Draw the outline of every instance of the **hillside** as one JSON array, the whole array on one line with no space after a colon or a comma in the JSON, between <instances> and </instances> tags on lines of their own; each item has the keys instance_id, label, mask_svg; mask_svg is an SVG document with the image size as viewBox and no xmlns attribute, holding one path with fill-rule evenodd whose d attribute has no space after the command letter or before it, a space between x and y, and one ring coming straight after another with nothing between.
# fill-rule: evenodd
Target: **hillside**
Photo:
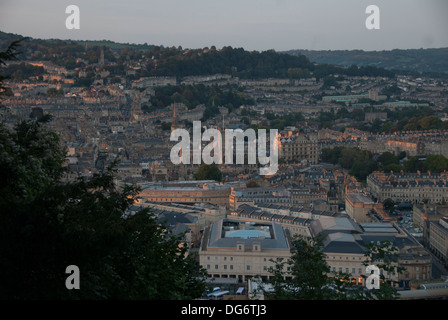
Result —
<instances>
[{"instance_id":1,"label":"hillside","mask_svg":"<svg viewBox=\"0 0 448 320\"><path fill-rule=\"evenodd\" d=\"M323 78L336 74L352 76L375 76L394 77L394 72L372 66L362 67L351 66L350 68L325 64L314 65L305 55L297 54L293 55L272 50L264 51L249 51L242 48L234 48L227 46L220 49L214 48L182 49L182 47L168 47L148 45L123 44L105 40L99 41L79 41L52 39L39 39L27 38L22 44L22 59L47 60L71 70L80 67L79 58L91 63L98 61L101 52L100 47L104 48L104 55L105 59L116 64L117 68L121 68L125 61L138 61L145 60L144 66L140 68L138 76L175 76L181 78L186 76L220 74L230 74L237 77L254 79L269 78L283 78L296 79L314 77ZM19 35L0 32L0 50L4 49L12 41L23 37Z\"/></svg>"},{"instance_id":2,"label":"hillside","mask_svg":"<svg viewBox=\"0 0 448 320\"><path fill-rule=\"evenodd\" d=\"M21 58L48 60L56 64L72 69L79 67L78 58L82 58L91 63L98 60L100 52L99 48L103 46L105 58L111 62L118 62L120 67L121 63L128 59L136 61L143 57L146 61L145 67L140 70L139 76L173 76L182 77L195 75L228 74L242 78L287 78L294 79L314 77L323 78L336 74L351 76L375 76L392 77L398 73L414 72L423 73L436 73L448 78L448 48L434 49L376 51L369 52L359 50L331 51L292 50L283 52L271 50L260 52L226 46L220 49L214 47L208 48L186 49L180 47L168 47L146 44L139 44L117 43L109 40L91 41L79 41L52 39L43 40L30 38L22 42L23 49L27 54ZM12 40L17 40L23 36L0 31L0 50L4 49Z\"/></svg>"},{"instance_id":3,"label":"hillside","mask_svg":"<svg viewBox=\"0 0 448 320\"><path fill-rule=\"evenodd\" d=\"M400 70L412 72L429 73L443 73L448 75L448 48L438 48L436 49L412 49L404 50L398 49L387 51L373 51L351 50L320 51L306 50L292 50L285 52L292 55L305 55L311 61L320 64L333 64L345 66L355 65L360 66L373 66L390 70Z\"/></svg>"}]
</instances>

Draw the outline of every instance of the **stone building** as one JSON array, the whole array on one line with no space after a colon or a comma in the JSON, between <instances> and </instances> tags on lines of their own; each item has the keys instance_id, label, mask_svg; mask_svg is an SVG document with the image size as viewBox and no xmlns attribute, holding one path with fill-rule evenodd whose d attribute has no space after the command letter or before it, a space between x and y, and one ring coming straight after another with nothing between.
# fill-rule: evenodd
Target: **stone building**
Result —
<instances>
[{"instance_id":1,"label":"stone building","mask_svg":"<svg viewBox=\"0 0 448 320\"><path fill-rule=\"evenodd\" d=\"M226 185L222 185L214 181L203 180L205 181L164 181L152 183L147 183L143 185L139 197L146 200L156 202L164 202L187 203L209 203L226 207L228 208L230 191L230 186Z\"/></svg>"},{"instance_id":2,"label":"stone building","mask_svg":"<svg viewBox=\"0 0 448 320\"><path fill-rule=\"evenodd\" d=\"M291 255L289 237L285 231L279 224L271 222L258 222L239 221L228 219L224 219L213 224L210 228L206 229L199 252L199 257L200 265L207 270L208 276L214 278L233 278L242 281L255 277L260 277L265 280L270 276L269 268L274 266L273 260L280 258L287 260Z\"/></svg>"},{"instance_id":3,"label":"stone building","mask_svg":"<svg viewBox=\"0 0 448 320\"><path fill-rule=\"evenodd\" d=\"M316 200L328 200L327 191L319 186L311 185L307 185L307 186L291 189L291 205L302 208L311 208Z\"/></svg>"},{"instance_id":4,"label":"stone building","mask_svg":"<svg viewBox=\"0 0 448 320\"><path fill-rule=\"evenodd\" d=\"M319 157L319 142L317 133L304 133L296 131L288 131L288 132L279 137L279 158L283 159L287 161L306 161L311 164L317 164Z\"/></svg>"},{"instance_id":5,"label":"stone building","mask_svg":"<svg viewBox=\"0 0 448 320\"><path fill-rule=\"evenodd\" d=\"M393 263L393 267L404 267L403 273L391 273L387 272L383 273L387 281L393 281L396 287L407 288L417 284L422 281L426 281L432 279L432 259L428 251L423 248L420 244L410 238L400 229L391 223L357 223L352 219L348 217L335 217L330 218L315 220L310 223L310 227L313 237L319 235L323 237L323 251L326 255L326 260L333 275L339 272L348 274L352 283L360 285L365 285L366 266L363 264L366 260L367 245L373 243L379 243L385 240L389 241L392 246L398 249L398 257L397 261Z\"/></svg>"},{"instance_id":6,"label":"stone building","mask_svg":"<svg viewBox=\"0 0 448 320\"><path fill-rule=\"evenodd\" d=\"M444 265L448 267L448 216L444 216L446 217L441 218L437 221L429 221L429 248Z\"/></svg>"},{"instance_id":7,"label":"stone building","mask_svg":"<svg viewBox=\"0 0 448 320\"><path fill-rule=\"evenodd\" d=\"M389 198L397 202L422 203L422 202L433 203L441 203L446 202L448 198L447 173L445 172L439 174L430 172L404 173L405 172L395 173L374 172L367 177L367 189L370 194L380 202Z\"/></svg>"},{"instance_id":8,"label":"stone building","mask_svg":"<svg viewBox=\"0 0 448 320\"><path fill-rule=\"evenodd\" d=\"M372 210L382 206L380 204L375 203L372 199L361 193L355 193L347 193L345 197L345 209L348 215L358 223L367 222L371 221L369 214Z\"/></svg>"}]
</instances>

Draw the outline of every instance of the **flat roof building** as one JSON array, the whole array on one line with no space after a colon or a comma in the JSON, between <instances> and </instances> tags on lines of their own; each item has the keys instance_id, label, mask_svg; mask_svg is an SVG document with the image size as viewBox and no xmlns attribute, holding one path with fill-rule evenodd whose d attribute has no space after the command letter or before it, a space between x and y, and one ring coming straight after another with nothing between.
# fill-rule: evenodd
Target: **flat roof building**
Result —
<instances>
[{"instance_id":1,"label":"flat roof building","mask_svg":"<svg viewBox=\"0 0 448 320\"><path fill-rule=\"evenodd\" d=\"M365 195L361 193L353 192L355 193L347 193L345 199L345 206L347 214L358 223L368 222L372 220L368 215L370 211L378 207L378 206L372 199Z\"/></svg>"},{"instance_id":2,"label":"flat roof building","mask_svg":"<svg viewBox=\"0 0 448 320\"><path fill-rule=\"evenodd\" d=\"M406 268L402 274L387 274L388 279L397 282L399 287L406 288L410 288L412 284L421 281L426 281L432 278L432 262L431 257L427 251L421 245L410 238L400 229L391 223L357 223L349 217L329 217L325 219L314 220L309 224L314 237L322 236L323 240L323 251L326 255L326 260L333 275L339 272L349 274L351 281L360 285L364 285L364 276L366 276L366 267L364 264L367 258L365 254L370 243L380 243L386 240L390 242L394 247L398 248L398 259L394 265Z\"/></svg>"},{"instance_id":3,"label":"flat roof building","mask_svg":"<svg viewBox=\"0 0 448 320\"><path fill-rule=\"evenodd\" d=\"M446 216L441 218L437 221L432 221L429 223L430 227L430 233L429 240L430 250L441 260L442 264L446 267L448 266L448 216Z\"/></svg>"},{"instance_id":4,"label":"flat roof building","mask_svg":"<svg viewBox=\"0 0 448 320\"><path fill-rule=\"evenodd\" d=\"M199 253L200 265L207 270L209 277L228 278L235 278L241 281L245 281L246 279L259 276L263 279L267 279L270 275L269 268L274 266L273 260L280 258L287 259L291 256L289 236L285 230L279 224L271 222L255 222L226 219L222 219L205 230Z\"/></svg>"},{"instance_id":5,"label":"flat roof building","mask_svg":"<svg viewBox=\"0 0 448 320\"><path fill-rule=\"evenodd\" d=\"M195 203L208 203L228 207L229 203L230 187L229 185L223 185L214 181L205 180L203 181L168 181L152 183L145 183L142 187L139 197L146 200L155 202Z\"/></svg>"}]
</instances>

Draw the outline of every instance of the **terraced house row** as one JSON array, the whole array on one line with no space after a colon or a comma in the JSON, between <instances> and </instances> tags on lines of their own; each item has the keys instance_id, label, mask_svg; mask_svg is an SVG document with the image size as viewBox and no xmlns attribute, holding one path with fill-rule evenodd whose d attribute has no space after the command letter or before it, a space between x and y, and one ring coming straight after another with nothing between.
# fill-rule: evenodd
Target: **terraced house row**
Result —
<instances>
[{"instance_id":1,"label":"terraced house row","mask_svg":"<svg viewBox=\"0 0 448 320\"><path fill-rule=\"evenodd\" d=\"M417 203L423 202L438 203L443 203L447 201L448 197L448 176L446 172L440 173L423 172L411 173L395 173L373 172L367 179L367 189L372 196L381 202L389 198L395 201Z\"/></svg>"}]
</instances>

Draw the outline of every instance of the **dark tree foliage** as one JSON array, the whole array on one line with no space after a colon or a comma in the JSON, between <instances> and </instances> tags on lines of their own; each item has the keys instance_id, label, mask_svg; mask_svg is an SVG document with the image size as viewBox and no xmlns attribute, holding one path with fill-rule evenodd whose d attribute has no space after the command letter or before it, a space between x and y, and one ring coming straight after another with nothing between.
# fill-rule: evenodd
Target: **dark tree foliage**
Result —
<instances>
[{"instance_id":1,"label":"dark tree foliage","mask_svg":"<svg viewBox=\"0 0 448 320\"><path fill-rule=\"evenodd\" d=\"M339 165L343 168L349 170L350 174L361 180L365 180L369 174L376 170L380 170L384 172L400 172L400 171L416 173L417 171L439 173L448 170L448 159L442 155L430 155L423 159L415 156L405 159L406 154L401 153L397 156L389 152L379 155L376 160L369 151L355 148L341 147L322 149L321 161Z\"/></svg>"},{"instance_id":2,"label":"dark tree foliage","mask_svg":"<svg viewBox=\"0 0 448 320\"><path fill-rule=\"evenodd\" d=\"M374 158L372 153L368 151L355 148L335 147L336 148L329 149L323 148L321 157L322 161L340 165L343 168L349 170L350 174L361 180L365 180L369 174L378 169L378 163Z\"/></svg>"},{"instance_id":3,"label":"dark tree foliage","mask_svg":"<svg viewBox=\"0 0 448 320\"><path fill-rule=\"evenodd\" d=\"M23 62L15 64L11 64L6 67L5 74L13 80L16 81L22 81L27 79L31 77L37 77L41 76L46 73L43 67L34 66L30 64L27 64Z\"/></svg>"},{"instance_id":4,"label":"dark tree foliage","mask_svg":"<svg viewBox=\"0 0 448 320\"><path fill-rule=\"evenodd\" d=\"M157 66L153 65L148 66L147 74L156 75L173 75L182 77L192 75L217 74L230 74L243 78L264 78L268 77L283 78L287 78L291 77L291 69L301 69L310 70L314 65L304 56L293 56L286 54L278 53L273 50L260 52L256 51L247 51L242 48L223 47L221 50L206 49L184 50L153 48L154 55L158 60Z\"/></svg>"},{"instance_id":5,"label":"dark tree foliage","mask_svg":"<svg viewBox=\"0 0 448 320\"><path fill-rule=\"evenodd\" d=\"M319 80L332 75L393 77L395 72L372 66L354 66L346 67L329 64L315 64L302 54L293 55L273 50L259 51L248 51L241 48L226 46L218 50L214 47L199 49L182 49L182 47L168 47L148 45L123 44L106 41L92 41L86 42L76 41L50 40L30 39L23 44L27 52L36 52L35 59L50 61L71 70L85 65L76 58L81 58L90 63L98 63L101 50L106 60L116 62L116 66L111 71L115 74L124 75L124 63L128 60L139 60L143 55L146 59L146 67L137 72L137 77L160 76L175 76L181 78L188 76L218 74L227 74L244 79L278 78L293 79L315 77ZM11 35L0 32L1 35L8 39Z\"/></svg>"},{"instance_id":6,"label":"dark tree foliage","mask_svg":"<svg viewBox=\"0 0 448 320\"><path fill-rule=\"evenodd\" d=\"M222 179L222 173L215 163L210 164L206 164L204 163L199 167L198 171L194 176L196 180L214 180L220 182Z\"/></svg>"},{"instance_id":7,"label":"dark tree foliage","mask_svg":"<svg viewBox=\"0 0 448 320\"><path fill-rule=\"evenodd\" d=\"M396 265L398 249L387 240L380 243L371 243L366 245L364 266L375 265L380 270L379 281L381 286L377 289L370 289L364 286L353 284L350 280L351 275L343 272L330 272L330 267L326 261L326 255L323 251L324 245L323 239L319 236L310 240L302 237L295 237L291 251L291 258L286 261L280 258L272 261L274 265L270 270L271 276L267 283L271 285L272 289L261 286L264 293L269 299L276 300L395 300L398 296L394 284L385 274L401 273L404 269ZM369 274L363 277L368 280Z\"/></svg>"},{"instance_id":8,"label":"dark tree foliage","mask_svg":"<svg viewBox=\"0 0 448 320\"><path fill-rule=\"evenodd\" d=\"M306 239L302 237L295 237L293 241L293 245L291 249L291 258L286 261L280 258L274 261L274 266L270 270L271 276L268 282L273 289L265 292L271 300L325 300L340 299L342 292L338 289L339 285L337 279L329 276L330 268L325 259L325 255L322 250L323 243L321 238L311 239Z\"/></svg>"},{"instance_id":9,"label":"dark tree foliage","mask_svg":"<svg viewBox=\"0 0 448 320\"><path fill-rule=\"evenodd\" d=\"M114 184L114 171L110 169L87 180L81 179L71 183L61 183L65 154L58 144L58 136L52 132L45 130L41 122L22 122L12 130L1 124L0 129L0 174L1 178L0 191L0 257L1 281L0 297L6 299L186 299L199 297L203 291L202 273L191 256L187 256L188 247L182 245L182 237L171 235L167 228L163 228L154 215L146 210L142 210L133 215L126 215L138 193L138 189L131 186L118 191ZM81 275L81 290L67 290L65 286L65 268L70 265L78 265Z\"/></svg>"},{"instance_id":10,"label":"dark tree foliage","mask_svg":"<svg viewBox=\"0 0 448 320\"><path fill-rule=\"evenodd\" d=\"M425 172L429 171L434 173L438 173L443 172L448 169L448 159L442 155L431 155L422 160L415 156L409 158L409 160L405 161L403 165L403 169L407 172L415 172L420 171Z\"/></svg>"},{"instance_id":11,"label":"dark tree foliage","mask_svg":"<svg viewBox=\"0 0 448 320\"><path fill-rule=\"evenodd\" d=\"M197 265L193 256L187 255L188 247L183 244L183 235L172 235L167 227L160 223L154 214L145 209L130 214L130 210L140 190L133 185L118 189L114 183L113 165L103 173L94 175L87 179L80 178L72 182L64 182L66 151L60 146L59 135L45 127L51 117L45 115L34 121L22 121L11 127L1 121L0 128L0 299L191 299L200 297L205 287L203 280L206 272ZM67 278L66 267L74 264L80 269L80 289L68 290L65 284ZM14 49L0 56L2 63L13 55Z\"/></svg>"},{"instance_id":12,"label":"dark tree foliage","mask_svg":"<svg viewBox=\"0 0 448 320\"><path fill-rule=\"evenodd\" d=\"M22 40L13 40L9 45L4 51L0 51L0 66L1 70L0 75L0 97L4 95L9 94L10 89L7 87L3 86L3 81L7 79L10 76L6 74L5 69L6 62L12 60L16 59L17 55L19 54L17 50Z\"/></svg>"},{"instance_id":13,"label":"dark tree foliage","mask_svg":"<svg viewBox=\"0 0 448 320\"><path fill-rule=\"evenodd\" d=\"M305 119L302 114L302 113L299 112L297 113L290 114L278 116L271 113L266 113L266 117L270 122L270 128L273 129L283 130L285 127L290 126L296 126L298 121L299 122Z\"/></svg>"},{"instance_id":14,"label":"dark tree foliage","mask_svg":"<svg viewBox=\"0 0 448 320\"><path fill-rule=\"evenodd\" d=\"M254 105L255 101L243 92L241 88L229 85L224 87L216 86L207 86L201 84L197 85L186 85L159 87L155 89L155 95L151 97L150 103L154 109L162 109L173 103L184 103L190 110L199 105L205 105L205 112L202 120L204 121L216 115L220 114L219 107L225 107L232 111L243 105Z\"/></svg>"}]
</instances>

